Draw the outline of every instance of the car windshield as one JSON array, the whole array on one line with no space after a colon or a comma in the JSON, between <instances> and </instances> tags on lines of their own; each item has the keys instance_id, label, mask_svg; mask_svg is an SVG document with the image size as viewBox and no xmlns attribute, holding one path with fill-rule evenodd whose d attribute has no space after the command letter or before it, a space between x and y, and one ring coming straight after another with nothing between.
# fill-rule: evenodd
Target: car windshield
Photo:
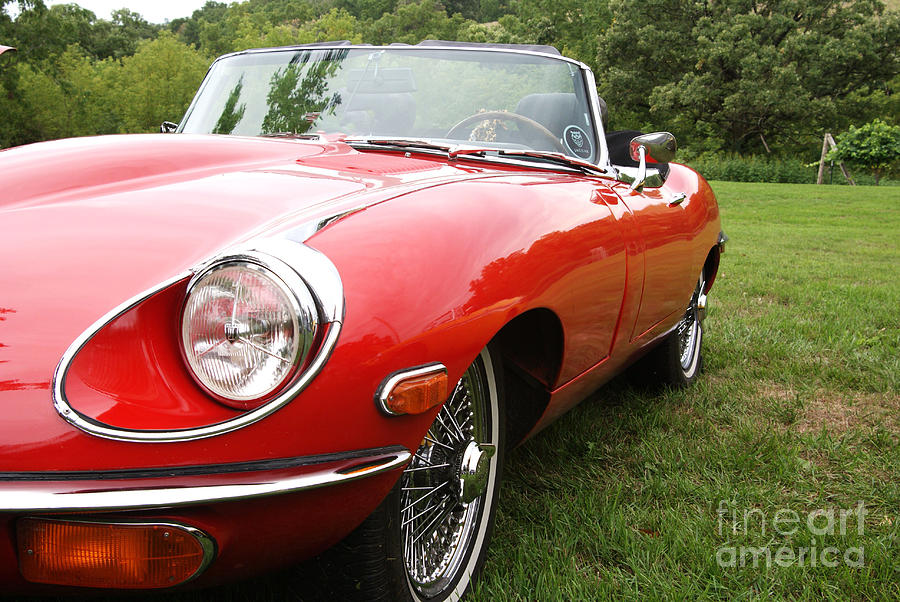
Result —
<instances>
[{"instance_id":1,"label":"car windshield","mask_svg":"<svg viewBox=\"0 0 900 602\"><path fill-rule=\"evenodd\" d=\"M372 48L299 48L247 53L226 57L215 63L181 125L180 132L249 135L343 134L350 137L403 137L445 144L472 144L489 148L561 152L583 161L596 160L596 140L582 72L574 63L541 54L492 50L405 47Z\"/></svg>"}]
</instances>

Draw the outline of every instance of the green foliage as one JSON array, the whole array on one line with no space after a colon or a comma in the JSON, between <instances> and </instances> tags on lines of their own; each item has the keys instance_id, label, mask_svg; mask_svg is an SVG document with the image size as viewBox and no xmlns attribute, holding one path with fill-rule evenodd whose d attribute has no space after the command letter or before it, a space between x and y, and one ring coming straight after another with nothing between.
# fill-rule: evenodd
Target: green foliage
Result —
<instances>
[{"instance_id":1,"label":"green foliage","mask_svg":"<svg viewBox=\"0 0 900 602\"><path fill-rule=\"evenodd\" d=\"M339 40L347 40L353 43L363 43L362 26L356 18L345 10L333 9L315 19L302 24L299 29L298 43L306 43Z\"/></svg>"},{"instance_id":2,"label":"green foliage","mask_svg":"<svg viewBox=\"0 0 900 602\"><path fill-rule=\"evenodd\" d=\"M454 40L466 21L458 14L448 17L443 5L435 0L421 0L417 2L398 6L395 11L384 15L371 24L365 37L367 42L382 44L397 42L414 44L428 38L435 39Z\"/></svg>"},{"instance_id":3,"label":"green foliage","mask_svg":"<svg viewBox=\"0 0 900 602\"><path fill-rule=\"evenodd\" d=\"M900 160L900 126L891 126L880 119L876 119L858 128L851 126L847 132L838 138L837 148L831 150L828 159L845 161L872 171L875 177L875 185L877 185L883 173L890 168Z\"/></svg>"},{"instance_id":4,"label":"green foliage","mask_svg":"<svg viewBox=\"0 0 900 602\"><path fill-rule=\"evenodd\" d=\"M122 120L123 130L129 132L146 132L157 131L162 120L177 120L185 111L208 68L208 61L194 50L180 42L170 32L161 32L156 40L142 43L135 54L122 60L120 71L115 75L116 107Z\"/></svg>"},{"instance_id":5,"label":"green foliage","mask_svg":"<svg viewBox=\"0 0 900 602\"><path fill-rule=\"evenodd\" d=\"M19 82L20 100L28 112L32 127L40 139L48 139L116 132L118 125L115 118L103 108L111 102L110 91L99 76L100 70L96 69L80 47L73 44L41 71L26 63L19 65Z\"/></svg>"},{"instance_id":6,"label":"green foliage","mask_svg":"<svg viewBox=\"0 0 900 602\"><path fill-rule=\"evenodd\" d=\"M335 6L345 10L349 13L360 19L369 20L376 20L385 14L393 12L398 4L398 0L336 0Z\"/></svg>"},{"instance_id":7,"label":"green foliage","mask_svg":"<svg viewBox=\"0 0 900 602\"><path fill-rule=\"evenodd\" d=\"M208 0L204 6L194 11L191 18L181 18L173 20L169 24L169 30L177 34L180 40L186 44L195 46L199 46L200 42L200 30L205 23L216 23L222 21L225 17L227 13L227 4L214 1L215 0Z\"/></svg>"},{"instance_id":8,"label":"green foliage","mask_svg":"<svg viewBox=\"0 0 900 602\"><path fill-rule=\"evenodd\" d=\"M598 53L599 33L610 25L612 18L609 0L521 0L517 4L514 12L499 22L524 43L551 45L556 47L565 55L594 66Z\"/></svg>"},{"instance_id":9,"label":"green foliage","mask_svg":"<svg viewBox=\"0 0 900 602\"><path fill-rule=\"evenodd\" d=\"M0 20L0 37L5 43L19 47L20 59L30 61L51 59L60 55L72 44L78 44L89 58L125 57L134 53L140 40L153 38L161 27L150 24L137 13L126 9L114 10L111 21L96 18L94 13L75 4L60 4L46 7L41 0L34 0L18 17L15 22L4 27Z\"/></svg>"},{"instance_id":10,"label":"green foliage","mask_svg":"<svg viewBox=\"0 0 900 602\"><path fill-rule=\"evenodd\" d=\"M734 154L722 153L704 153L685 162L709 180L717 180L739 182L800 183L815 183L817 171L815 166L811 167L803 161L797 158L764 156L758 155L742 157Z\"/></svg>"},{"instance_id":11,"label":"green foliage","mask_svg":"<svg viewBox=\"0 0 900 602\"><path fill-rule=\"evenodd\" d=\"M900 55L895 51L900 34L900 17L894 13L882 14L883 5L877 0L772 0L750 3L740 0L686 2L679 0L625 0L611 5L613 24L601 34L598 68L601 90L612 108L613 123L651 123L673 128L676 134L711 139L711 150L725 149L741 153L764 151L767 144L772 150L796 151L799 144L813 147L826 129L841 127L854 112L851 108L877 109L878 101L865 106L860 99L876 94L890 94L886 83L900 71Z\"/></svg>"},{"instance_id":12,"label":"green foliage","mask_svg":"<svg viewBox=\"0 0 900 602\"><path fill-rule=\"evenodd\" d=\"M709 180L740 182L814 184L817 177L818 161L808 162L796 157L771 155L748 155L742 156L735 153L705 152L696 155L687 150L680 150L677 161L688 165ZM826 165L825 182L837 185L849 185L836 165ZM852 174L854 182L859 185L876 185L876 179L872 176L854 171ZM880 183L892 186L900 185L900 181L881 179Z\"/></svg>"}]
</instances>

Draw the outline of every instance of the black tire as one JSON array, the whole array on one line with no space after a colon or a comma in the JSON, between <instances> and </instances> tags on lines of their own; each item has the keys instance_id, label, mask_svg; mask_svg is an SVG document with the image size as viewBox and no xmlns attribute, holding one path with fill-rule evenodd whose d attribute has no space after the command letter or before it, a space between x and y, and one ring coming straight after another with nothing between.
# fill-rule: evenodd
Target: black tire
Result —
<instances>
[{"instance_id":1,"label":"black tire","mask_svg":"<svg viewBox=\"0 0 900 602\"><path fill-rule=\"evenodd\" d=\"M341 581L341 596L355 599L426 602L460 599L470 588L483 566L493 527L503 462L505 438L501 364L499 356L486 348L479 355L458 383L413 459L383 503L347 538L326 555L335 578ZM486 468L479 475L486 475L486 485L467 489L458 485L460 466L468 449L470 458L482 458L483 451L471 447L478 444L495 446L493 456L476 463ZM451 411L460 428L448 428L447 413ZM460 499L474 492L482 492L465 505ZM483 408L466 417L466 406L475 407ZM465 435L459 442L452 438L453 434Z\"/></svg>"},{"instance_id":2,"label":"black tire","mask_svg":"<svg viewBox=\"0 0 900 602\"><path fill-rule=\"evenodd\" d=\"M685 313L673 331L652 351L642 360L641 371L659 384L677 387L685 387L694 382L702 371L703 365L703 324L706 308L706 281L702 271L688 304Z\"/></svg>"}]
</instances>

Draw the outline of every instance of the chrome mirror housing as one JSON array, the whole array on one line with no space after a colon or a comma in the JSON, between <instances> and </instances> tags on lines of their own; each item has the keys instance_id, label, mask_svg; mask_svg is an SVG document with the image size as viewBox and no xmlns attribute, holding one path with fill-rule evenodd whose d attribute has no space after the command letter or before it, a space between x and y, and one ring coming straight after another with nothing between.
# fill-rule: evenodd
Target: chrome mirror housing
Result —
<instances>
[{"instance_id":1,"label":"chrome mirror housing","mask_svg":"<svg viewBox=\"0 0 900 602\"><path fill-rule=\"evenodd\" d=\"M640 161L641 159L639 152L641 147L645 148L646 159L650 162L661 163L666 163L670 162L674 159L677 148L677 143L674 135L668 132L657 132L634 137L630 143L630 155L633 160Z\"/></svg>"},{"instance_id":2,"label":"chrome mirror housing","mask_svg":"<svg viewBox=\"0 0 900 602\"><path fill-rule=\"evenodd\" d=\"M631 158L639 163L638 175L632 183L630 189L632 193L640 191L647 180L647 162L660 163L668 163L674 159L677 148L677 143L674 135L668 132L656 132L635 137L631 140L629 148Z\"/></svg>"},{"instance_id":3,"label":"chrome mirror housing","mask_svg":"<svg viewBox=\"0 0 900 602\"><path fill-rule=\"evenodd\" d=\"M174 133L179 125L169 121L163 121L160 127L160 133Z\"/></svg>"}]
</instances>

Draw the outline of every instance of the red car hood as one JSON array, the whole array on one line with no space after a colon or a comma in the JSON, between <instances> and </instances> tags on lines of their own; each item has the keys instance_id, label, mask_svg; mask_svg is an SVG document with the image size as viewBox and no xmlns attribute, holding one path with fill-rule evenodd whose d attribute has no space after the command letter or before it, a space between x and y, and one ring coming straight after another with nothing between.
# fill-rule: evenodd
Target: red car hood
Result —
<instances>
[{"instance_id":1,"label":"red car hood","mask_svg":"<svg viewBox=\"0 0 900 602\"><path fill-rule=\"evenodd\" d=\"M275 230L384 200L406 190L474 176L481 170L456 168L444 162L405 158L385 153L358 153L345 144L218 136L146 135L75 139L31 145L0 152L0 314L0 405L6 412L0 424L0 454L47 437L71 430L52 409L49 391L53 370L66 348L83 331L112 308L233 243Z\"/></svg>"}]
</instances>

